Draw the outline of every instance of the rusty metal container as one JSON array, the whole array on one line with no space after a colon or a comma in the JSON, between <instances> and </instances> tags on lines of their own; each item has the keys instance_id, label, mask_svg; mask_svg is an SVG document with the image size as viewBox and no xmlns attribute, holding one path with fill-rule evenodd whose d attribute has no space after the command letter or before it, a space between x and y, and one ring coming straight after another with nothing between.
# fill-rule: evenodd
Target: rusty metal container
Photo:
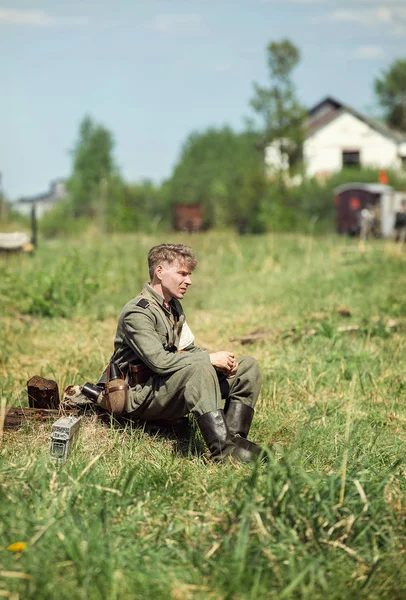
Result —
<instances>
[{"instance_id":1,"label":"rusty metal container","mask_svg":"<svg viewBox=\"0 0 406 600\"><path fill-rule=\"evenodd\" d=\"M204 222L203 215L203 210L201 204L175 204L173 209L174 223L174 228L179 231L192 232L196 232L202 230Z\"/></svg>"}]
</instances>

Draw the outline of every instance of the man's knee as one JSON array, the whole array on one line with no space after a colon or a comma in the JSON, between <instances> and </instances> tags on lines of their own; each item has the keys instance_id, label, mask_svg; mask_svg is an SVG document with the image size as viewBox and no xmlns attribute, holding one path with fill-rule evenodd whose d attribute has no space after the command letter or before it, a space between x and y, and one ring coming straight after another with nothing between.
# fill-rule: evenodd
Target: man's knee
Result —
<instances>
[{"instance_id":1,"label":"man's knee","mask_svg":"<svg viewBox=\"0 0 406 600\"><path fill-rule=\"evenodd\" d=\"M216 372L213 366L209 362L205 362L193 366L186 375L186 382L184 395L189 412L191 412L198 416L217 409L221 408L221 394L218 380Z\"/></svg>"},{"instance_id":2,"label":"man's knee","mask_svg":"<svg viewBox=\"0 0 406 600\"><path fill-rule=\"evenodd\" d=\"M212 376L215 372L214 368L209 361L200 361L191 364L181 370L184 371L191 377L203 373L207 376Z\"/></svg>"},{"instance_id":3,"label":"man's knee","mask_svg":"<svg viewBox=\"0 0 406 600\"><path fill-rule=\"evenodd\" d=\"M249 356L245 356L240 358L239 359L239 370L241 370L241 374L245 374L251 379L256 381L260 383L262 380L262 373L259 365L257 360L253 357Z\"/></svg>"},{"instance_id":4,"label":"man's knee","mask_svg":"<svg viewBox=\"0 0 406 600\"><path fill-rule=\"evenodd\" d=\"M216 386L217 380L216 371L210 362L201 362L197 363L194 363L181 370L183 377L183 381L187 383L185 384L199 389L202 385L206 387Z\"/></svg>"}]
</instances>

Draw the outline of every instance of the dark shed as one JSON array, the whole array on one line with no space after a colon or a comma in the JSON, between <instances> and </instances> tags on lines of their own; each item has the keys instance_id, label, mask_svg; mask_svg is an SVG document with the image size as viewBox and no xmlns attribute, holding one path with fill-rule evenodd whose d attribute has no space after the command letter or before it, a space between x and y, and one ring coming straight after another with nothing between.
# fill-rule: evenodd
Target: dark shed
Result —
<instances>
[{"instance_id":1,"label":"dark shed","mask_svg":"<svg viewBox=\"0 0 406 600\"><path fill-rule=\"evenodd\" d=\"M200 231L203 227L203 212L201 204L174 204L174 226L176 230L191 232L195 232Z\"/></svg>"},{"instance_id":2,"label":"dark shed","mask_svg":"<svg viewBox=\"0 0 406 600\"><path fill-rule=\"evenodd\" d=\"M351 235L355 235L359 234L360 226L360 213L362 209L368 206L373 207L380 204L382 195L392 191L390 186L378 183L349 183L338 187L334 189L336 209L336 221L338 233L347 233Z\"/></svg>"}]
</instances>

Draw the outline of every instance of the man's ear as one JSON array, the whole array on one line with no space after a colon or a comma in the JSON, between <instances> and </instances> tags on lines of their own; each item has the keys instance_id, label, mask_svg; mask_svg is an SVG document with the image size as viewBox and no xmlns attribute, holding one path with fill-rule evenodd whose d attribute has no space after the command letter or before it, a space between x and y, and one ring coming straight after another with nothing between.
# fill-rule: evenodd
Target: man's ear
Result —
<instances>
[{"instance_id":1,"label":"man's ear","mask_svg":"<svg viewBox=\"0 0 406 600\"><path fill-rule=\"evenodd\" d=\"M155 275L160 281L162 278L162 274L163 268L161 264L158 264L155 270Z\"/></svg>"}]
</instances>

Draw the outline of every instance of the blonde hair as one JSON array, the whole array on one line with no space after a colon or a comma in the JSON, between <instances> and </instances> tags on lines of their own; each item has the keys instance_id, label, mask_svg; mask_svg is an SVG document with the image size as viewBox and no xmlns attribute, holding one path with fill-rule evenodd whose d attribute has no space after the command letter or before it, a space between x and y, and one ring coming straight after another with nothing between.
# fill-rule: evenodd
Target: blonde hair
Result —
<instances>
[{"instance_id":1,"label":"blonde hair","mask_svg":"<svg viewBox=\"0 0 406 600\"><path fill-rule=\"evenodd\" d=\"M171 244L167 243L158 245L151 248L148 254L148 265L150 278L153 279L155 270L158 264L164 262L171 264L176 260L185 263L189 270L193 271L197 264L197 261L192 249L188 246L183 244Z\"/></svg>"}]
</instances>

